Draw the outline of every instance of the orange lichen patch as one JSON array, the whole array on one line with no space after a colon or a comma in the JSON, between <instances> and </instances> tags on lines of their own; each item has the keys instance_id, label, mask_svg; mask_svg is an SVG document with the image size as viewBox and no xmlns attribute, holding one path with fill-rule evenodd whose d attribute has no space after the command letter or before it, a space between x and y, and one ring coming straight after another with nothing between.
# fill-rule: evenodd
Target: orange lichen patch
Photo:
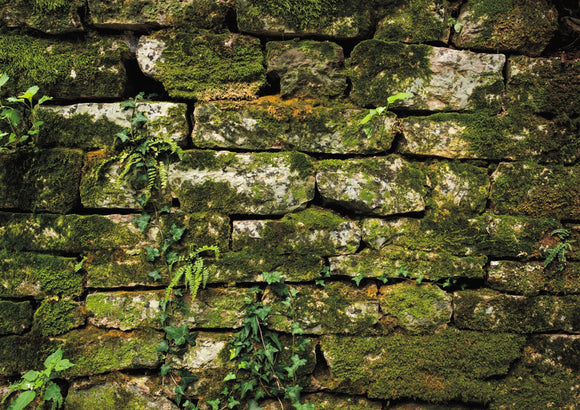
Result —
<instances>
[{"instance_id":1,"label":"orange lichen patch","mask_svg":"<svg viewBox=\"0 0 580 410\"><path fill-rule=\"evenodd\" d=\"M86 154L87 156L87 161L93 161L106 158L106 155L105 150L104 150L100 149L102 150L91 151Z\"/></svg>"}]
</instances>

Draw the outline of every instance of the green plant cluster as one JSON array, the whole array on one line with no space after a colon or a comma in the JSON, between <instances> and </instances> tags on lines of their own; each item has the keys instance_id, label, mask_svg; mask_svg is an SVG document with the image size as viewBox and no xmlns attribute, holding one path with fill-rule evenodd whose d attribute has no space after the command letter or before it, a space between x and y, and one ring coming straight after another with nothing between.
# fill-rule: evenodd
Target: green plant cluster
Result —
<instances>
[{"instance_id":1,"label":"green plant cluster","mask_svg":"<svg viewBox=\"0 0 580 410\"><path fill-rule=\"evenodd\" d=\"M63 403L63 397L59 385L54 381L57 373L74 366L68 359L62 359L63 353L60 347L48 357L44 362L44 369L41 371L30 370L22 376L21 380L9 386L9 392L0 403L4 403L14 392L21 391L15 399L9 405L8 410L20 410L25 408L36 400L39 401L36 408L42 408L45 403L51 401L51 410L54 410L61 407Z\"/></svg>"},{"instance_id":2,"label":"green plant cluster","mask_svg":"<svg viewBox=\"0 0 580 410\"><path fill-rule=\"evenodd\" d=\"M51 97L43 96L36 102L34 98L39 90L39 86L32 86L23 93L15 97L7 97L4 102L0 97L0 152L7 150L16 149L26 146L31 147L34 145L33 137L38 134L43 122L34 120L37 107L47 101L51 100ZM10 77L5 73L0 76L0 90L8 81Z\"/></svg>"},{"instance_id":3,"label":"green plant cluster","mask_svg":"<svg viewBox=\"0 0 580 410\"><path fill-rule=\"evenodd\" d=\"M567 252L572 251L572 246L570 245L574 242L568 239L572 233L566 229L556 229L551 232L551 236L555 236L559 238L560 242L554 247L546 250L547 255L543 263L543 267L545 268L549 265L556 260L558 261L558 270L563 270L567 261L566 256Z\"/></svg>"},{"instance_id":4,"label":"green plant cluster","mask_svg":"<svg viewBox=\"0 0 580 410\"><path fill-rule=\"evenodd\" d=\"M388 97L386 106L380 106L374 109L371 109L367 115L361 120L360 119L359 125L364 125L363 130L367 136L367 137L371 137L372 127L368 123L377 115L381 115L385 113L388 109L390 105L397 101L406 99L412 97L412 94L404 92L400 92L396 94Z\"/></svg>"}]
</instances>

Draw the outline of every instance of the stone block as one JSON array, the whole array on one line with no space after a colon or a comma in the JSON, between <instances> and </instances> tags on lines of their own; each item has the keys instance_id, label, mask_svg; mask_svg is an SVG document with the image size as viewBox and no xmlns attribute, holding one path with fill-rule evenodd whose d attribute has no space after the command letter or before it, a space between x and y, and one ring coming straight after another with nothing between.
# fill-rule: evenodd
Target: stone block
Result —
<instances>
[{"instance_id":1,"label":"stone block","mask_svg":"<svg viewBox=\"0 0 580 410\"><path fill-rule=\"evenodd\" d=\"M347 86L346 77L344 70L344 56L342 47L335 43L305 40L303 41L271 41L266 44L266 62L268 74L280 79L280 87L281 95L285 97L313 98L321 96L332 97L342 96Z\"/></svg>"},{"instance_id":2,"label":"stone block","mask_svg":"<svg viewBox=\"0 0 580 410\"><path fill-rule=\"evenodd\" d=\"M352 84L351 99L360 106L387 106L387 98L400 92L410 93L412 97L394 102L393 107L417 110L442 111L466 111L488 109L497 111L500 107L500 97L504 90L504 81L502 72L505 62L505 56L500 54L485 54L424 45L409 45L401 43L376 40L365 40L355 46L346 64Z\"/></svg>"},{"instance_id":3,"label":"stone block","mask_svg":"<svg viewBox=\"0 0 580 410\"><path fill-rule=\"evenodd\" d=\"M14 302L6 300L0 300L0 335L17 334L21 334L30 328L32 321L32 315L33 311L30 302L26 301L22 302Z\"/></svg>"},{"instance_id":4,"label":"stone block","mask_svg":"<svg viewBox=\"0 0 580 410\"><path fill-rule=\"evenodd\" d=\"M21 34L10 33L0 35L0 71L8 74L11 80L3 89L3 93L14 95L34 85L40 86L40 94L66 99L123 98L127 83L126 72L123 62L129 55L129 45L127 40L120 37L111 37L105 36L98 38L91 36L79 41L57 41L51 38L39 38Z\"/></svg>"},{"instance_id":5,"label":"stone block","mask_svg":"<svg viewBox=\"0 0 580 410\"><path fill-rule=\"evenodd\" d=\"M84 325L85 323L85 311L81 304L68 298L59 298L55 296L44 299L34 313L33 330L38 332L44 336L57 336Z\"/></svg>"},{"instance_id":6,"label":"stone block","mask_svg":"<svg viewBox=\"0 0 580 410\"><path fill-rule=\"evenodd\" d=\"M351 105L336 104L320 106L316 100L302 99L283 100L273 97L264 97L257 100L248 102L212 102L197 106L194 113L195 122L192 139L195 147L208 148L266 150L272 149L295 150L306 152L342 154L367 154L388 151L398 130L396 117L392 114L376 116L368 123L371 128L369 134L365 134L360 122L368 112Z\"/></svg>"},{"instance_id":7,"label":"stone block","mask_svg":"<svg viewBox=\"0 0 580 410\"><path fill-rule=\"evenodd\" d=\"M462 329L503 332L532 333L561 331L570 332L577 332L580 326L580 318L577 307L580 297L576 295L564 296L556 296L546 295L527 297L528 296L509 295L486 289L455 291L453 299L455 324Z\"/></svg>"},{"instance_id":8,"label":"stone block","mask_svg":"<svg viewBox=\"0 0 580 410\"><path fill-rule=\"evenodd\" d=\"M426 208L424 199L426 180L421 170L415 165L397 156L343 160L323 160L318 163L316 179L318 189L324 201L337 204L345 208L361 214L388 215L422 211Z\"/></svg>"},{"instance_id":9,"label":"stone block","mask_svg":"<svg viewBox=\"0 0 580 410\"><path fill-rule=\"evenodd\" d=\"M533 0L525 2L510 0L468 0L461 8L457 21L461 26L461 30L453 36L453 42L457 47L495 52L520 53L531 55L539 55L543 52L558 29L558 13L555 6L546 0Z\"/></svg>"},{"instance_id":10,"label":"stone block","mask_svg":"<svg viewBox=\"0 0 580 410\"><path fill-rule=\"evenodd\" d=\"M574 220L580 218L580 166L567 167L558 165L547 166L531 162L516 162L512 163L500 163L492 176L491 207L494 212L499 214L526 215L534 217L543 217L550 216L562 219Z\"/></svg>"},{"instance_id":11,"label":"stone block","mask_svg":"<svg viewBox=\"0 0 580 410\"><path fill-rule=\"evenodd\" d=\"M0 3L0 27L17 28L31 28L47 34L66 34L83 31L83 26L82 22L78 9L83 6L84 0L62 1L49 1L5 0Z\"/></svg>"},{"instance_id":12,"label":"stone block","mask_svg":"<svg viewBox=\"0 0 580 410\"><path fill-rule=\"evenodd\" d=\"M180 30L162 30L153 34L140 37L136 52L139 65L144 74L161 82L170 96L174 98L200 100L205 101L217 99L254 99L259 90L266 82L263 56L259 40L253 37L230 33L202 35Z\"/></svg>"},{"instance_id":13,"label":"stone block","mask_svg":"<svg viewBox=\"0 0 580 410\"><path fill-rule=\"evenodd\" d=\"M186 151L181 162L171 165L169 175L169 187L174 196L177 197L183 210L196 212L210 210L231 214L252 215L250 214L267 215L282 214L304 208L307 202L313 198L315 181L313 164L307 155L295 152L273 153L236 153L221 151L193 151Z\"/></svg>"},{"instance_id":14,"label":"stone block","mask_svg":"<svg viewBox=\"0 0 580 410\"><path fill-rule=\"evenodd\" d=\"M81 151L68 149L53 149L40 151L37 153L22 151L0 154L0 208L13 208L24 211L63 213L71 211L76 205L79 192L79 183L84 156Z\"/></svg>"}]
</instances>

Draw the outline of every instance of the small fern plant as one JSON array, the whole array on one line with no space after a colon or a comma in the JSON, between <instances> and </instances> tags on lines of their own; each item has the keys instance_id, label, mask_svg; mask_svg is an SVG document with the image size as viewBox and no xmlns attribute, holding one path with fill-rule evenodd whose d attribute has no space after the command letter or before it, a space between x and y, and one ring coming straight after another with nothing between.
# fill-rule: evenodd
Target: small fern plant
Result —
<instances>
[{"instance_id":1,"label":"small fern plant","mask_svg":"<svg viewBox=\"0 0 580 410\"><path fill-rule=\"evenodd\" d=\"M547 255L543 263L543 267L545 268L549 265L555 260L559 261L558 262L558 270L563 270L567 261L566 256L567 252L572 251L572 245L573 241L568 240L571 234L569 230L560 228L562 229L557 229L551 232L551 236L556 236L560 239L560 243L558 243L555 247L546 250Z\"/></svg>"},{"instance_id":2,"label":"small fern plant","mask_svg":"<svg viewBox=\"0 0 580 410\"><path fill-rule=\"evenodd\" d=\"M173 289L183 277L186 290L188 288L193 300L197 295L200 286L205 288L209 275L209 269L204 265L204 261L201 254L208 251L212 251L218 260L220 252L218 247L214 245L207 245L197 248L191 246L186 254L173 257L168 262L168 266L171 280L165 291L163 303L165 304L169 301ZM173 269L174 265L180 265L175 271Z\"/></svg>"},{"instance_id":3,"label":"small fern plant","mask_svg":"<svg viewBox=\"0 0 580 410\"><path fill-rule=\"evenodd\" d=\"M103 170L112 163L117 162L121 164L121 170L116 178L117 186L128 179L129 175L136 173L135 183L146 182L145 193L138 200L143 207L147 204L153 192L164 190L168 184L168 178L169 164L174 161L182 159L183 151L178 145L165 134L157 135L151 135L147 130L146 124L150 121L143 113L138 110L138 104L145 99L144 93L139 93L135 98L121 104L122 109L131 111L130 127L124 129L114 136L114 146L117 153L100 164L95 171L95 175L99 179Z\"/></svg>"}]
</instances>

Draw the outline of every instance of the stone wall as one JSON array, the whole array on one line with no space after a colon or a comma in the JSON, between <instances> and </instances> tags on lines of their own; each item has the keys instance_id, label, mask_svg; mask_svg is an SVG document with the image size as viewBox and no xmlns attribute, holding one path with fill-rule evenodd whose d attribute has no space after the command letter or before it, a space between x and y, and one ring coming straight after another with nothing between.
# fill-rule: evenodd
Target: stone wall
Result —
<instances>
[{"instance_id":1,"label":"stone wall","mask_svg":"<svg viewBox=\"0 0 580 410\"><path fill-rule=\"evenodd\" d=\"M249 289L259 287L258 297L271 309L267 327L289 336L296 321L309 339L301 375L303 401L331 409L388 409L485 408L502 409L575 408L579 398L580 295L580 72L577 1L538 0L370 0L123 0L0 0L0 71L9 74L2 98L36 85L53 100L38 109L43 124L34 149L0 152L0 385L5 387L29 369L41 369L43 360L59 346L75 366L60 375L67 409L175 408L172 378L160 378L161 354L155 350L165 336L158 316L170 275L164 262L149 260L146 249L161 248L174 225L187 228L176 249L216 244L221 258L204 257L211 271L207 287L170 319L200 333L179 364L198 377L186 394L203 409L225 387L224 377L232 367L228 341L244 321ZM145 186L131 178L116 182L123 165L110 163L101 179L94 176L102 163L114 155L114 135L131 126L132 115L120 104L141 91L158 94L138 103L136 110L149 118L144 133L167 136L184 149L183 159L170 164L167 184L144 209L137 199ZM296 293L290 311L263 280L262 272L278 271ZM550 251L566 240L571 244L564 263L542 264ZM371 108L387 106L387 98L400 92L411 94L361 126ZM134 222L146 211L153 216L144 232ZM571 232L567 239L551 233L558 228ZM277 402L264 401L263 408L276 408ZM158 268L161 280L148 274Z\"/></svg>"}]
</instances>

